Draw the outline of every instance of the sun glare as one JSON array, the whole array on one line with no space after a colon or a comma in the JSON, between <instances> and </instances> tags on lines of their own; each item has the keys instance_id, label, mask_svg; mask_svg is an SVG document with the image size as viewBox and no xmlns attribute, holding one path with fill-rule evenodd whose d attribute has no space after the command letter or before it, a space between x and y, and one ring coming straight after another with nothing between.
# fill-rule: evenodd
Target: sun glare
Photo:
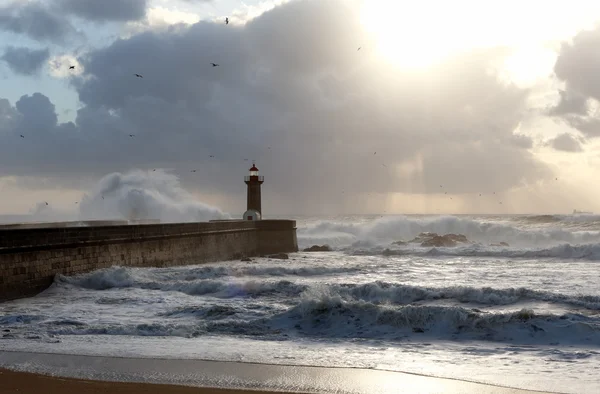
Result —
<instances>
[{"instance_id":1,"label":"sun glare","mask_svg":"<svg viewBox=\"0 0 600 394\"><path fill-rule=\"evenodd\" d=\"M385 0L369 0L364 3L361 12L361 21L367 33L371 35L376 43L376 50L384 59L404 68L420 68L429 66L442 60L453 53L472 46L472 42L462 20L464 16L460 17L449 5L443 2L422 1L418 2L405 2Z\"/></svg>"},{"instance_id":2,"label":"sun glare","mask_svg":"<svg viewBox=\"0 0 600 394\"><path fill-rule=\"evenodd\" d=\"M545 42L564 39L576 31L575 26L581 27L587 20L583 11L578 13L565 11L563 7L551 7L540 0L525 2L518 0L509 0L493 3L477 0L456 0L452 1L434 0L406 1L400 0L364 0L361 6L361 21L365 30L373 39L376 47L370 48L383 59L399 67L412 69L428 67L440 62L452 54L481 48L502 46L527 50L535 46L543 47ZM510 72L529 76L537 73L537 67L546 68L548 56L545 52L543 62L524 55L520 54L509 61ZM593 7L593 2L580 0L581 8L589 10L600 8L600 2ZM540 18L540 9L544 9L544 17Z\"/></svg>"}]
</instances>

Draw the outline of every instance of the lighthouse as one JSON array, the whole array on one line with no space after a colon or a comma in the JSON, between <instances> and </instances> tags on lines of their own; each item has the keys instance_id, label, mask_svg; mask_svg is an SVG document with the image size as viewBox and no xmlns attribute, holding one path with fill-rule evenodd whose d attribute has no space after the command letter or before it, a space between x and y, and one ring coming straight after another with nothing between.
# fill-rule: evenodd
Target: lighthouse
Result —
<instances>
[{"instance_id":1,"label":"lighthouse","mask_svg":"<svg viewBox=\"0 0 600 394\"><path fill-rule=\"evenodd\" d=\"M259 176L258 169L254 162L247 177L245 175L245 182L247 186L247 211L244 213L243 220L260 220L262 212L261 205L261 186L264 181L264 176Z\"/></svg>"}]
</instances>

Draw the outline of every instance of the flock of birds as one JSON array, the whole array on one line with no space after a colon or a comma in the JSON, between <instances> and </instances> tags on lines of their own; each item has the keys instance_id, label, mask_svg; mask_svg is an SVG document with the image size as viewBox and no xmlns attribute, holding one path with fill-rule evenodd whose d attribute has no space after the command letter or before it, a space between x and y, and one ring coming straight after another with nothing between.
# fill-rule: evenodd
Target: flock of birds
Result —
<instances>
[{"instance_id":1,"label":"flock of birds","mask_svg":"<svg viewBox=\"0 0 600 394\"><path fill-rule=\"evenodd\" d=\"M221 66L217 63L211 62L209 63L213 68ZM138 73L132 74L137 78L142 78L143 80L143 75ZM225 25L229 25L230 20L227 16L225 19ZM70 65L68 70L75 70L76 67L74 65ZM129 134L129 138L133 138L137 136L134 134ZM196 168L189 171L192 173L196 173L197 172ZM388 168L388 166L382 163L381 165L385 168ZM499 205L501 205L504 203L502 201L498 201ZM26 137L22 134L19 136L24 139ZM362 47L358 47L357 51L361 51ZM449 196L450 200L453 200L453 196ZM443 195L447 195L448 193L446 190ZM250 160L246 158L244 161L247 162ZM214 155L210 155L210 158L214 158ZM479 193L479 197L481 197L483 193ZM377 155L377 152L374 152L373 155ZM48 202L45 202L45 205L48 206ZM443 184L439 187L443 189ZM76 204L80 203L77 200L75 203ZM153 168L153 172L157 171ZM555 178L557 182L559 178ZM492 195L496 195L495 191ZM102 196L103 201L105 196ZM272 149L269 146L268 149ZM344 191L341 192L344 194Z\"/></svg>"}]
</instances>

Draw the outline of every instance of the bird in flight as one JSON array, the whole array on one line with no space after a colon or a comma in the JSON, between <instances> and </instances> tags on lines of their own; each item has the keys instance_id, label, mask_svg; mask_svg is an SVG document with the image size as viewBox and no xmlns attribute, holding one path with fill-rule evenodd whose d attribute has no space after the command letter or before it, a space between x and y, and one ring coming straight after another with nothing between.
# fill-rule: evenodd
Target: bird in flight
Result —
<instances>
[{"instance_id":1,"label":"bird in flight","mask_svg":"<svg viewBox=\"0 0 600 394\"><path fill-rule=\"evenodd\" d=\"M191 170L192 174L193 173L197 172L197 170Z\"/></svg>"},{"instance_id":2,"label":"bird in flight","mask_svg":"<svg viewBox=\"0 0 600 394\"><path fill-rule=\"evenodd\" d=\"M143 76L139 74L135 73L134 76L139 78L143 78Z\"/></svg>"},{"instance_id":3,"label":"bird in flight","mask_svg":"<svg viewBox=\"0 0 600 394\"><path fill-rule=\"evenodd\" d=\"M20 136L21 138L25 138L24 135L21 134Z\"/></svg>"},{"instance_id":4,"label":"bird in flight","mask_svg":"<svg viewBox=\"0 0 600 394\"><path fill-rule=\"evenodd\" d=\"M75 202L75 204L78 204L78 202Z\"/></svg>"},{"instance_id":5,"label":"bird in flight","mask_svg":"<svg viewBox=\"0 0 600 394\"><path fill-rule=\"evenodd\" d=\"M49 205L48 202L45 202L45 205L48 206Z\"/></svg>"},{"instance_id":6,"label":"bird in flight","mask_svg":"<svg viewBox=\"0 0 600 394\"><path fill-rule=\"evenodd\" d=\"M153 172L157 171L155 170L157 169L153 169Z\"/></svg>"},{"instance_id":7,"label":"bird in flight","mask_svg":"<svg viewBox=\"0 0 600 394\"><path fill-rule=\"evenodd\" d=\"M216 157L213 155L208 156L211 158L212 158Z\"/></svg>"},{"instance_id":8,"label":"bird in flight","mask_svg":"<svg viewBox=\"0 0 600 394\"><path fill-rule=\"evenodd\" d=\"M135 135L133 134L129 134L130 137L135 137Z\"/></svg>"},{"instance_id":9,"label":"bird in flight","mask_svg":"<svg viewBox=\"0 0 600 394\"><path fill-rule=\"evenodd\" d=\"M211 67L217 67L221 65L214 63L213 63L209 63L213 66Z\"/></svg>"},{"instance_id":10,"label":"bird in flight","mask_svg":"<svg viewBox=\"0 0 600 394\"><path fill-rule=\"evenodd\" d=\"M245 162L249 161L249 159L244 159Z\"/></svg>"},{"instance_id":11,"label":"bird in flight","mask_svg":"<svg viewBox=\"0 0 600 394\"><path fill-rule=\"evenodd\" d=\"M356 50L359 51L360 51L362 47L360 47Z\"/></svg>"},{"instance_id":12,"label":"bird in flight","mask_svg":"<svg viewBox=\"0 0 600 394\"><path fill-rule=\"evenodd\" d=\"M70 66L69 69L75 69L75 66Z\"/></svg>"},{"instance_id":13,"label":"bird in flight","mask_svg":"<svg viewBox=\"0 0 600 394\"><path fill-rule=\"evenodd\" d=\"M229 19L227 16L225 19L225 24L228 25L229 23Z\"/></svg>"}]
</instances>

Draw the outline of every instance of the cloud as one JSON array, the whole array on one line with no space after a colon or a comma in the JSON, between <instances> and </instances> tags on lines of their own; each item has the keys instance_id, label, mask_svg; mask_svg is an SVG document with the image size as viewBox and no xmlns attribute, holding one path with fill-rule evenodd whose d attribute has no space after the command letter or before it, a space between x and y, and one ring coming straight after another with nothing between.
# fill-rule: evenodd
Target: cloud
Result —
<instances>
[{"instance_id":1,"label":"cloud","mask_svg":"<svg viewBox=\"0 0 600 394\"><path fill-rule=\"evenodd\" d=\"M591 138L600 137L600 112L598 104L600 100L600 81L597 77L597 71L600 66L600 58L597 54L597 49L600 44L600 25L594 29L581 31L571 41L562 44L554 69L557 78L566 85L566 89L560 91L560 100L556 106L550 109L549 114L563 120L567 124L583 133L587 137Z\"/></svg>"},{"instance_id":2,"label":"cloud","mask_svg":"<svg viewBox=\"0 0 600 394\"><path fill-rule=\"evenodd\" d=\"M587 102L588 98L582 95L575 92L568 92L564 90L559 90L560 98L558 104L550 109L549 115L553 116L580 115L585 115L588 113L588 109Z\"/></svg>"},{"instance_id":3,"label":"cloud","mask_svg":"<svg viewBox=\"0 0 600 394\"><path fill-rule=\"evenodd\" d=\"M13 72L24 75L32 75L38 72L44 63L50 56L48 49L42 49L38 50L21 47L8 46L1 58L1 59L5 61Z\"/></svg>"},{"instance_id":4,"label":"cloud","mask_svg":"<svg viewBox=\"0 0 600 394\"><path fill-rule=\"evenodd\" d=\"M580 142L569 133L563 133L552 139L548 143L552 148L558 151L571 152L580 152L583 150Z\"/></svg>"},{"instance_id":5,"label":"cloud","mask_svg":"<svg viewBox=\"0 0 600 394\"><path fill-rule=\"evenodd\" d=\"M201 19L197 14L173 10L161 7L148 8L145 19L128 23L125 30L132 35L140 33L149 30L156 30L168 28L169 26L177 24L192 24L196 23Z\"/></svg>"},{"instance_id":6,"label":"cloud","mask_svg":"<svg viewBox=\"0 0 600 394\"><path fill-rule=\"evenodd\" d=\"M141 19L145 16L148 0L59 0L59 6L63 11L77 15L88 20L101 22L110 21L119 21L121 22Z\"/></svg>"},{"instance_id":7,"label":"cloud","mask_svg":"<svg viewBox=\"0 0 600 394\"><path fill-rule=\"evenodd\" d=\"M53 56L48 60L48 64L50 75L56 78L67 78L75 76L81 76L84 72L83 66L79 62L75 56L67 54L59 55ZM75 67L74 69L70 69L71 66Z\"/></svg>"},{"instance_id":8,"label":"cloud","mask_svg":"<svg viewBox=\"0 0 600 394\"><path fill-rule=\"evenodd\" d=\"M66 18L61 14L52 10L40 2L29 2L13 1L12 3L0 8L0 30L4 30L19 34L25 35L35 40L44 41L63 42L69 37L79 34Z\"/></svg>"},{"instance_id":9,"label":"cloud","mask_svg":"<svg viewBox=\"0 0 600 394\"><path fill-rule=\"evenodd\" d=\"M296 1L280 5L241 26L207 21L139 33L78 57L85 73L70 79L82 103L74 123L59 124L50 116L52 103L46 98L26 96L20 100L38 108L34 111L22 104L8 108L13 124L2 126L11 131L1 136L0 153L4 160L0 172L11 175L39 175L69 178L96 176L137 168L172 168L187 188L200 184L206 192L244 196L244 186L240 179L250 165L244 159L254 159L266 177L266 197L295 212L311 212L316 204L325 204L367 193L439 193L439 184L445 184L451 193L473 193L505 190L552 177L551 171L530 152L531 138L513 134L527 112L528 91L502 81L489 70L509 53L501 48L461 53L428 70L405 72L381 61L372 52L355 50L371 40L364 32L356 10L343 1ZM40 126L29 130L25 140L18 138L18 131L32 124ZM141 73L145 78L134 78L133 73Z\"/></svg>"},{"instance_id":10,"label":"cloud","mask_svg":"<svg viewBox=\"0 0 600 394\"><path fill-rule=\"evenodd\" d=\"M513 134L509 139L513 145L524 149L531 149L533 146L533 141L531 137L521 134Z\"/></svg>"}]
</instances>

